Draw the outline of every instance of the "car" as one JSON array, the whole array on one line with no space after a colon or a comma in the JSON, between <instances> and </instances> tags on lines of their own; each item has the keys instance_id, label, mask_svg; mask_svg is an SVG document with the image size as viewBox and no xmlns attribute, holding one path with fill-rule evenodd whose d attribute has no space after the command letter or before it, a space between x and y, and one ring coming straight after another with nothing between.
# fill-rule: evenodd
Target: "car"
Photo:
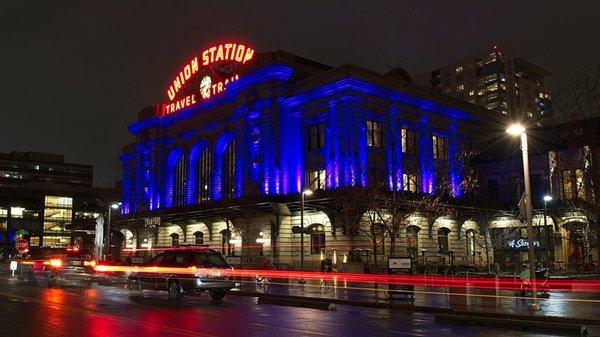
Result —
<instances>
[{"instance_id":1,"label":"car","mask_svg":"<svg viewBox=\"0 0 600 337\"><path fill-rule=\"evenodd\" d=\"M130 298L140 298L144 289L152 290L167 291L169 300L175 302L181 302L185 293L201 293L208 292L213 301L221 301L225 296L235 285L232 277L227 272L233 270L220 252L206 248L183 248L165 251L157 255L150 261L133 270L129 276L127 282Z\"/></svg>"},{"instance_id":2,"label":"car","mask_svg":"<svg viewBox=\"0 0 600 337\"><path fill-rule=\"evenodd\" d=\"M71 246L64 248L43 248L32 250L29 257L32 274L36 280L41 280L45 281L48 287L58 286L68 284L75 284L90 287L96 273L94 269L97 262L94 258L90 250L76 246Z\"/></svg>"}]
</instances>

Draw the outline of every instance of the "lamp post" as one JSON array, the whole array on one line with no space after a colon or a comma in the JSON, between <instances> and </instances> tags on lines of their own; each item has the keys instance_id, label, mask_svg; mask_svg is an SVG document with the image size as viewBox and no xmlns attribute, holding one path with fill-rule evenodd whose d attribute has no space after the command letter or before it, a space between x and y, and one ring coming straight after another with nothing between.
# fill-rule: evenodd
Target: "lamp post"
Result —
<instances>
[{"instance_id":1,"label":"lamp post","mask_svg":"<svg viewBox=\"0 0 600 337\"><path fill-rule=\"evenodd\" d=\"M111 223L111 219L112 209L116 210L121 206L121 202L114 202L109 205L108 210L107 230L106 237L105 260L107 256L110 249L110 243L111 235L110 231Z\"/></svg>"},{"instance_id":2,"label":"lamp post","mask_svg":"<svg viewBox=\"0 0 600 337\"><path fill-rule=\"evenodd\" d=\"M300 254L301 262L301 270L304 270L304 204L305 196L309 196L313 194L312 190L308 189L306 189L301 192L301 209L300 213L301 215L300 224L301 234L300 238L301 238L300 246L301 250Z\"/></svg>"},{"instance_id":3,"label":"lamp post","mask_svg":"<svg viewBox=\"0 0 600 337\"><path fill-rule=\"evenodd\" d=\"M525 193L524 197L528 239L528 255L530 274L530 280L532 287L533 300L531 307L535 309L537 293L536 295L535 272L535 261L532 216L531 193L528 157L528 147L526 129L522 124L514 124L507 128L506 132L514 136L520 136L521 144L523 167L524 175Z\"/></svg>"},{"instance_id":4,"label":"lamp post","mask_svg":"<svg viewBox=\"0 0 600 337\"><path fill-rule=\"evenodd\" d=\"M544 227L544 231L546 242L546 257L545 261L547 265L547 267L550 261L550 238L549 231L547 227L547 202L552 201L552 197L549 195L544 195L543 199L544 203L543 214L544 219L543 220Z\"/></svg>"}]
</instances>

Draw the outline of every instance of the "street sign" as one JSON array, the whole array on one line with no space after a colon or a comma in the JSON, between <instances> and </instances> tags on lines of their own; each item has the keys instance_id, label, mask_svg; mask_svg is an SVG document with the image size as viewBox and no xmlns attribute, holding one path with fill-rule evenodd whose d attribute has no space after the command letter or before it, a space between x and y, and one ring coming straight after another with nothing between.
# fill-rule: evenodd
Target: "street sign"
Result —
<instances>
[{"instance_id":1,"label":"street sign","mask_svg":"<svg viewBox=\"0 0 600 337\"><path fill-rule=\"evenodd\" d=\"M401 257L388 257L388 274L395 275L412 275L412 259L408 256ZM409 298L414 301L414 285L406 285L388 284L388 295L390 299L403 298Z\"/></svg>"},{"instance_id":2,"label":"street sign","mask_svg":"<svg viewBox=\"0 0 600 337\"><path fill-rule=\"evenodd\" d=\"M15 247L17 251L21 254L26 253L29 249L29 242L25 239L21 238L15 242Z\"/></svg>"},{"instance_id":3,"label":"street sign","mask_svg":"<svg viewBox=\"0 0 600 337\"><path fill-rule=\"evenodd\" d=\"M388 260L388 268L393 269L401 269L410 270L411 268L411 262L412 262L410 258L394 258L390 257Z\"/></svg>"}]
</instances>

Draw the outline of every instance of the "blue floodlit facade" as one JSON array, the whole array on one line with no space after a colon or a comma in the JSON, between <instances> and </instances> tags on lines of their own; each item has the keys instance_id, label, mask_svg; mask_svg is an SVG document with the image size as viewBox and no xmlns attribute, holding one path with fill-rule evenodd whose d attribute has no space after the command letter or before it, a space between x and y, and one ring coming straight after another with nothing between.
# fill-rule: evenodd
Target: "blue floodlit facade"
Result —
<instances>
[{"instance_id":1,"label":"blue floodlit facade","mask_svg":"<svg viewBox=\"0 0 600 337\"><path fill-rule=\"evenodd\" d=\"M449 182L453 196L459 198L463 195L461 184L463 166L461 160L462 147L470 142L470 135L462 130L478 122L476 108L415 87L403 76L376 73L350 64L334 68L280 51L260 54L246 73L219 95L166 116L161 115L160 105L151 106L141 111L136 122L128 128L136 138L136 142L125 147L121 159L123 171L123 213L128 216L183 207L203 207L219 201L250 196L265 197L299 194L304 187L316 189L332 189L351 186L366 186L376 180L383 180L389 189L431 194L436 192L436 181L442 178Z\"/></svg>"}]
</instances>

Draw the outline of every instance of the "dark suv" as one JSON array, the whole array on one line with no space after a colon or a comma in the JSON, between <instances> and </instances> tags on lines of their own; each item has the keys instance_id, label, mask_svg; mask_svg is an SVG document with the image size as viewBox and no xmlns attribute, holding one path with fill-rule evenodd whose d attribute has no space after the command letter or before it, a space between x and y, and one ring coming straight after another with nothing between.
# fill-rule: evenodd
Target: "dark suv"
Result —
<instances>
[{"instance_id":1,"label":"dark suv","mask_svg":"<svg viewBox=\"0 0 600 337\"><path fill-rule=\"evenodd\" d=\"M147 263L140 266L139 270L135 270L129 275L127 283L131 298L139 298L144 289L168 291L169 300L177 302L182 300L184 293L195 293L208 292L213 300L218 301L222 300L227 292L235 286L233 279L225 274L232 269L220 252L210 249L184 248L162 252Z\"/></svg>"},{"instance_id":2,"label":"dark suv","mask_svg":"<svg viewBox=\"0 0 600 337\"><path fill-rule=\"evenodd\" d=\"M29 259L31 267L32 275L36 280L43 278L49 287L57 286L65 284L79 284L89 288L95 277L95 270L96 262L91 251L85 248L75 246L66 248L46 248L32 249Z\"/></svg>"}]
</instances>

